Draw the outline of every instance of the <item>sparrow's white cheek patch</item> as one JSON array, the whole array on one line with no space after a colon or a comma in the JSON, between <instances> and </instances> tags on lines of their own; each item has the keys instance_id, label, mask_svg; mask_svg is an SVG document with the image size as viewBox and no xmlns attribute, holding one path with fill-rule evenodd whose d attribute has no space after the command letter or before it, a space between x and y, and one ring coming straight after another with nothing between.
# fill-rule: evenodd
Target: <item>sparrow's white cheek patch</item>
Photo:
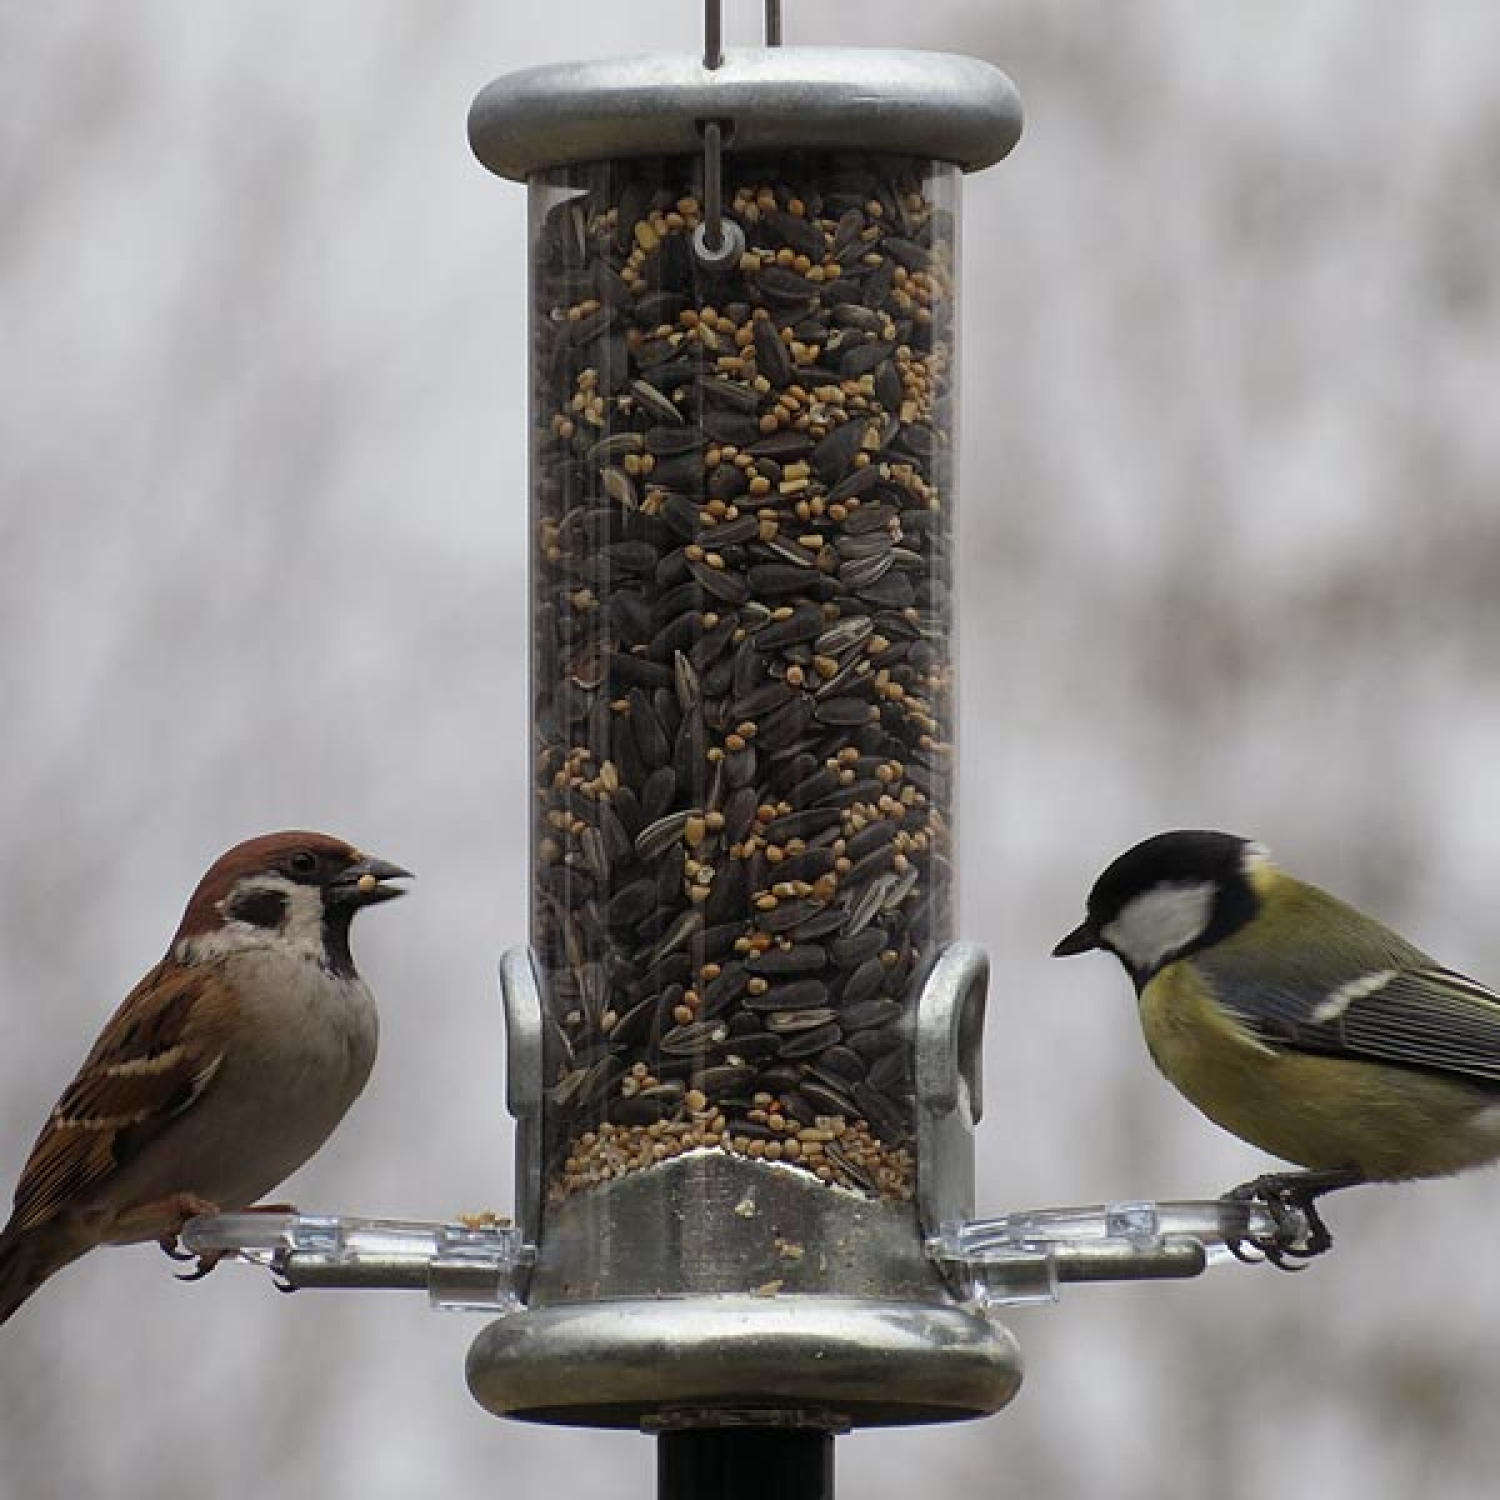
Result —
<instances>
[{"instance_id":1,"label":"sparrow's white cheek patch","mask_svg":"<svg viewBox=\"0 0 1500 1500\"><path fill-rule=\"evenodd\" d=\"M1115 920L1102 929L1101 938L1138 970L1153 968L1169 956L1184 949L1201 936L1210 922L1216 888L1212 881L1160 885L1132 899L1121 910Z\"/></svg>"}]
</instances>

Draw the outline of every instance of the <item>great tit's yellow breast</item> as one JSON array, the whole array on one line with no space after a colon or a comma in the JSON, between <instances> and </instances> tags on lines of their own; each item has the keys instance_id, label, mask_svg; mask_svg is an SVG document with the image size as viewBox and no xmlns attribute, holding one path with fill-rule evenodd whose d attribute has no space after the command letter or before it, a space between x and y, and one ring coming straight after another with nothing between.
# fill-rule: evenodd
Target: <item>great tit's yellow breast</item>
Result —
<instances>
[{"instance_id":1,"label":"great tit's yellow breast","mask_svg":"<svg viewBox=\"0 0 1500 1500\"><path fill-rule=\"evenodd\" d=\"M1163 1075L1213 1122L1277 1157L1316 1170L1354 1167L1373 1180L1443 1175L1500 1156L1500 1104L1486 1091L1427 1073L1356 1059L1324 1056L1272 1047L1250 1036L1214 999L1190 959L1168 965L1145 986L1138 1005L1147 1048Z\"/></svg>"},{"instance_id":2,"label":"great tit's yellow breast","mask_svg":"<svg viewBox=\"0 0 1500 1500\"><path fill-rule=\"evenodd\" d=\"M1158 1068L1185 1096L1218 1123L1252 1142L1270 1147L1264 1139L1280 1058L1269 1048L1249 1035L1214 1001L1191 962L1181 961L1169 965L1146 984L1139 998L1140 1019L1147 1047Z\"/></svg>"}]
</instances>

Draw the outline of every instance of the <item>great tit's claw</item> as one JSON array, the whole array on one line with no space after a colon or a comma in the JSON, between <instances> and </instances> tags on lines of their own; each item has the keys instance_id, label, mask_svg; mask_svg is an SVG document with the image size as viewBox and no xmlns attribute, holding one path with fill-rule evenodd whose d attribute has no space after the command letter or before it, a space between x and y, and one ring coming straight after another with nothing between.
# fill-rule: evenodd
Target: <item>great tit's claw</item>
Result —
<instances>
[{"instance_id":1,"label":"great tit's claw","mask_svg":"<svg viewBox=\"0 0 1500 1500\"><path fill-rule=\"evenodd\" d=\"M1354 1172L1309 1172L1303 1173L1267 1174L1240 1185L1223 1195L1224 1201L1239 1204L1263 1204L1275 1223L1271 1235L1226 1235L1226 1246L1239 1260L1254 1263L1245 1252L1248 1246L1259 1252L1258 1257L1287 1272L1303 1270L1307 1262L1331 1249L1334 1240L1316 1206L1316 1200L1325 1193L1356 1184L1361 1178Z\"/></svg>"},{"instance_id":2,"label":"great tit's claw","mask_svg":"<svg viewBox=\"0 0 1500 1500\"><path fill-rule=\"evenodd\" d=\"M1233 1257L1245 1265L1258 1265L1268 1259L1267 1253L1248 1235L1225 1235L1225 1247Z\"/></svg>"}]
</instances>

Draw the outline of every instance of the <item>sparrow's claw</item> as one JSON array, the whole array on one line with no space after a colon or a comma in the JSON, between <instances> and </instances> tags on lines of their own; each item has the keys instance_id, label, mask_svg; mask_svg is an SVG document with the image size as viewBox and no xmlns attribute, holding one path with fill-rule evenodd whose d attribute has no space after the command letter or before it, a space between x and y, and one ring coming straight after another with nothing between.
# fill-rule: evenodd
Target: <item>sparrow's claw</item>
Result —
<instances>
[{"instance_id":1,"label":"sparrow's claw","mask_svg":"<svg viewBox=\"0 0 1500 1500\"><path fill-rule=\"evenodd\" d=\"M183 1260L196 1260L197 1264L193 1271L179 1274L175 1277L180 1281L188 1283L200 1281L210 1274L222 1261L235 1257L236 1251L224 1249L204 1252L195 1256L178 1254L172 1258Z\"/></svg>"},{"instance_id":2,"label":"sparrow's claw","mask_svg":"<svg viewBox=\"0 0 1500 1500\"><path fill-rule=\"evenodd\" d=\"M1240 1185L1222 1196L1225 1202L1240 1204L1263 1204L1274 1224L1271 1234L1226 1234L1225 1244L1236 1258L1246 1263L1265 1261L1284 1271L1300 1271L1307 1262L1331 1249L1333 1239L1315 1204L1317 1199L1324 1194L1359 1183L1363 1176L1352 1170L1267 1174Z\"/></svg>"},{"instance_id":3,"label":"sparrow's claw","mask_svg":"<svg viewBox=\"0 0 1500 1500\"><path fill-rule=\"evenodd\" d=\"M287 1256L285 1252L279 1252L272 1260L270 1268L274 1288L285 1295L294 1293L300 1289L289 1276L287 1268Z\"/></svg>"},{"instance_id":4,"label":"sparrow's claw","mask_svg":"<svg viewBox=\"0 0 1500 1500\"><path fill-rule=\"evenodd\" d=\"M129 1223L131 1217L148 1220L154 1215L158 1224L165 1220L171 1224L156 1240L167 1257L180 1262L198 1261L201 1270L204 1257L183 1247L181 1243L181 1232L191 1218L219 1213L219 1206L192 1193L181 1193L161 1202L147 1205L135 1211L133 1215L122 1218L121 1223ZM185 1279L200 1279L198 1274L194 1276ZM217 1258L224 1258L221 1251Z\"/></svg>"}]
</instances>

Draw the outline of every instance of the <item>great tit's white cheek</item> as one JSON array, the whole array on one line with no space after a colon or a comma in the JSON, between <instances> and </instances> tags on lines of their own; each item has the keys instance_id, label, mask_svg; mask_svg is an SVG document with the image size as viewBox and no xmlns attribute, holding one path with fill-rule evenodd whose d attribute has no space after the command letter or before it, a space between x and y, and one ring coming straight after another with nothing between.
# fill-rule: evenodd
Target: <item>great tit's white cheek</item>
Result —
<instances>
[{"instance_id":1,"label":"great tit's white cheek","mask_svg":"<svg viewBox=\"0 0 1500 1500\"><path fill-rule=\"evenodd\" d=\"M1217 888L1211 881L1159 885L1127 902L1114 920L1101 929L1101 938L1112 949L1122 955L1133 968L1152 969L1168 957L1187 948L1203 934L1211 919Z\"/></svg>"}]
</instances>

